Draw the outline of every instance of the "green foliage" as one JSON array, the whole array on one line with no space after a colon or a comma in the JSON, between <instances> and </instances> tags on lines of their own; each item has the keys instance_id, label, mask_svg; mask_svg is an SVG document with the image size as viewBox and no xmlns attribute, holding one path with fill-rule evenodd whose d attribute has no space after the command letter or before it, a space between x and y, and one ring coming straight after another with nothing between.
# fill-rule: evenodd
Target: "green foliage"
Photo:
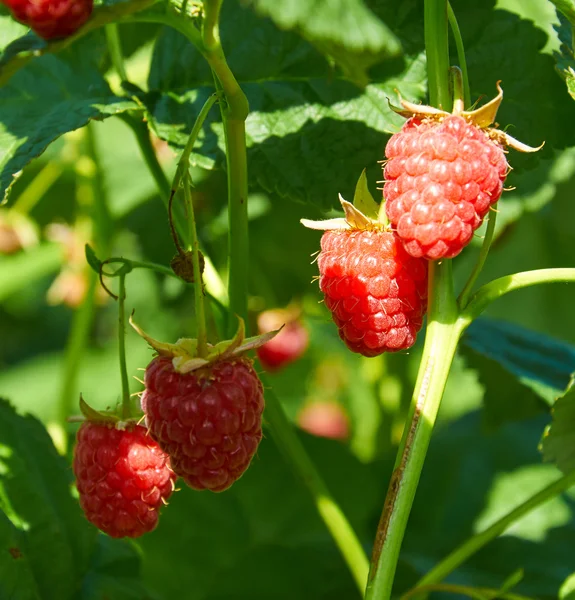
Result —
<instances>
[{"instance_id":1,"label":"green foliage","mask_svg":"<svg viewBox=\"0 0 575 600\"><path fill-rule=\"evenodd\" d=\"M27 599L40 598L44 599L101 598L104 592L119 600L148 597L133 579L139 570L139 560L132 549L121 542L106 540L84 519L76 499L71 494L71 471L67 462L57 453L45 428L35 418L18 416L7 401L0 399L0 526L2 533L0 547L0 590L2 598ZM121 578L111 577L116 573L123 573ZM78 591L84 587L86 592L78 596ZM130 593L123 591L124 586Z\"/></svg>"},{"instance_id":2,"label":"green foliage","mask_svg":"<svg viewBox=\"0 0 575 600\"><path fill-rule=\"evenodd\" d=\"M48 425L61 446L72 442L73 429L63 421L70 401L61 392L67 385L75 403L80 391L98 410L113 406L120 396L117 354L117 311L112 302L97 298L89 312L91 327L72 381L62 379L78 357L66 353L75 309L45 302L56 273L85 275L84 243L94 244L99 254L85 253L93 270L107 257L93 239L108 240L112 255L167 264L174 254L165 209L131 130L115 114L146 121L162 167L170 174L204 100L214 91L211 69L189 39L158 22L180 17L164 1L132 0L99 4L90 25L71 40L45 43L8 17L0 15L0 104L0 183L15 203L47 161L58 160L64 174L28 213L40 230L40 243L14 255L0 257L0 340L0 387L21 413L28 410L38 418L18 416L4 401L0 407L0 599L146 599L357 598L355 586L303 483L294 475L266 429L261 448L246 475L226 494L213 495L181 489L164 510L157 530L131 545L98 534L83 518L71 488L70 452L59 457L45 429ZM301 305L311 341L304 358L268 378L295 425L303 408L317 401L337 403L349 418L349 439L338 442L298 434L369 554L415 381L424 333L410 352L367 359L348 353L320 300L312 255L319 249L319 232L305 230L298 221L338 207L339 192L375 216L379 197L376 193L386 141L404 122L388 106L398 90L407 100L425 102L426 86L422 2L224 0L220 34L229 65L249 99L251 111L246 124L250 186L250 315L294 301ZM556 286L528 290L500 300L468 330L450 376L402 551L395 591L405 591L458 544L506 513L558 476L554 465L543 465L536 448L554 398L564 390L575 368L573 288ZM520 270L572 264L574 175L573 102L561 78L572 86L572 25L562 16L556 34L531 3L453 0L466 48L473 100L491 97L500 78L506 94L497 121L529 145L546 141L545 151L527 158L510 152L513 170L499 208L498 235L480 282ZM574 497L572 491L533 511L460 568L448 580L468 586L501 588L520 567L526 572L516 592L543 599L573 600ZM194 193L200 243L222 280L226 281L228 221L223 128L218 109L212 110L192 154ZM135 308L137 321L157 339L172 341L195 331L191 287L140 269L127 276L127 309ZM575 418L572 390L553 404L553 421L543 441L544 456L565 471L573 470ZM101 26L121 16L131 17L118 24L130 83L122 87L112 70ZM151 350L129 329L126 342L130 374L149 363ZM46 227L65 221L78 236L77 245L49 241ZM458 288L464 282L477 255L477 244L453 261ZM72 133L92 120L97 154ZM213 340L222 328L222 315L216 307L208 320ZM98 229L99 200L109 216L104 232ZM100 169L97 182L83 167L97 163ZM554 2L569 17L572 2ZM73 135L77 154L68 152Z\"/></svg>"},{"instance_id":3,"label":"green foliage","mask_svg":"<svg viewBox=\"0 0 575 600\"><path fill-rule=\"evenodd\" d=\"M572 384L565 394L558 398L554 404L552 410L553 420L551 424L546 430L541 443L541 447L545 460L554 462L563 472L568 473L575 470L575 388Z\"/></svg>"},{"instance_id":4,"label":"green foliage","mask_svg":"<svg viewBox=\"0 0 575 600\"><path fill-rule=\"evenodd\" d=\"M295 30L312 43L329 58L339 65L349 78L363 84L367 83L367 74L363 71L386 57L393 57L399 55L401 49L400 42L390 29L367 8L362 0L339 0L300 2L292 2L288 0L250 0L257 12L270 17L280 29Z\"/></svg>"},{"instance_id":5,"label":"green foliage","mask_svg":"<svg viewBox=\"0 0 575 600\"><path fill-rule=\"evenodd\" d=\"M137 107L133 101L115 96L97 69L97 62L101 51L100 44L92 43L62 53L58 56L43 56L32 62L14 76L0 91L0 101L4 107L0 127L0 187L5 197L14 183L14 178L30 160L40 155L50 143L63 134L83 126L90 120L108 117Z\"/></svg>"}]
</instances>

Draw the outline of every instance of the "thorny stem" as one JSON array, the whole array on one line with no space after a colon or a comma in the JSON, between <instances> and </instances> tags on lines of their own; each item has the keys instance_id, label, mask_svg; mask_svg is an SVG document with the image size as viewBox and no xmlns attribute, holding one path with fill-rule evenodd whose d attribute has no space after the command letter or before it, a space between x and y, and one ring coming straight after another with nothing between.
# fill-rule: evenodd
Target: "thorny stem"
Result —
<instances>
[{"instance_id":1,"label":"thorny stem","mask_svg":"<svg viewBox=\"0 0 575 600\"><path fill-rule=\"evenodd\" d=\"M201 267L200 266L200 256L199 245L197 236L194 210L190 184L190 177L188 173L184 178L184 195L188 211L189 227L192 255L192 268L194 283L195 310L197 330L198 350L198 355L203 358L208 355L207 332L204 290Z\"/></svg>"},{"instance_id":2,"label":"thorny stem","mask_svg":"<svg viewBox=\"0 0 575 600\"><path fill-rule=\"evenodd\" d=\"M464 308L466 306L475 284L484 266L488 256L495 230L497 214L497 210L493 207L489 212L488 221L482 246L476 263L458 299L458 304L460 308Z\"/></svg>"},{"instance_id":3,"label":"thorny stem","mask_svg":"<svg viewBox=\"0 0 575 600\"><path fill-rule=\"evenodd\" d=\"M575 471L558 479L512 510L489 527L483 531L474 535L452 552L425 575L408 594L404 595L405 599L417 592L422 591L422 586L428 586L441 581L471 556L477 552L488 543L503 533L514 523L530 512L564 491L575 485Z\"/></svg>"},{"instance_id":4,"label":"thorny stem","mask_svg":"<svg viewBox=\"0 0 575 600\"><path fill-rule=\"evenodd\" d=\"M125 287L125 273L119 276L118 309L119 313L118 320L118 341L119 359L121 379L122 395L122 419L127 420L131 415L130 394L126 360L125 339L126 332L125 325L125 300L126 296Z\"/></svg>"}]
</instances>

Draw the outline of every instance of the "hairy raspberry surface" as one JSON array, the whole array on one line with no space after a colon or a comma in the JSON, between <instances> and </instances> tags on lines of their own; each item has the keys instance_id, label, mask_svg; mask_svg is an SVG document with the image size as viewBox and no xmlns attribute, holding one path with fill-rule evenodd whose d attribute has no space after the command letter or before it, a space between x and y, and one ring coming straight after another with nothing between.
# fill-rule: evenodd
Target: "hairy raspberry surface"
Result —
<instances>
[{"instance_id":1,"label":"hairy raspberry surface","mask_svg":"<svg viewBox=\"0 0 575 600\"><path fill-rule=\"evenodd\" d=\"M508 164L501 146L489 138L486 132L459 116L448 116L440 122L410 118L400 131L391 137L386 147L387 162L384 169L385 186L383 190L388 218L410 255L434 260L454 257L469 243L475 230L480 226L489 209L500 197L508 170Z\"/></svg>"},{"instance_id":2,"label":"hairy raspberry surface","mask_svg":"<svg viewBox=\"0 0 575 600\"><path fill-rule=\"evenodd\" d=\"M409 256L392 232L378 230L337 230L325 232L322 237L318 264L320 275L320 286L342 339L351 350L368 357L375 356L387 351L399 351L411 347L414 343L426 310L427 286L427 263L423 260Z\"/></svg>"},{"instance_id":3,"label":"hairy raspberry surface","mask_svg":"<svg viewBox=\"0 0 575 600\"><path fill-rule=\"evenodd\" d=\"M73 464L81 506L88 520L111 537L137 537L154 529L157 524L160 509L164 501L169 498L174 488L175 475L170 467L169 458L151 438L144 427L138 426L122 431L106 425L89 422L84 422L78 431Z\"/></svg>"},{"instance_id":4,"label":"hairy raspberry surface","mask_svg":"<svg viewBox=\"0 0 575 600\"><path fill-rule=\"evenodd\" d=\"M249 359L243 357L216 362L204 368L185 374L176 372L170 358L157 357L148 366L145 377L146 389L142 397L142 407L147 417L150 434L170 456L172 468L191 487L198 490L206 489L217 492L227 489L246 471L256 451L262 436L262 414L264 407L263 387Z\"/></svg>"},{"instance_id":5,"label":"hairy raspberry surface","mask_svg":"<svg viewBox=\"0 0 575 600\"><path fill-rule=\"evenodd\" d=\"M91 14L93 6L93 0L1 0L10 9L15 19L30 27L41 37L47 40L68 37L76 31L87 21Z\"/></svg>"}]
</instances>

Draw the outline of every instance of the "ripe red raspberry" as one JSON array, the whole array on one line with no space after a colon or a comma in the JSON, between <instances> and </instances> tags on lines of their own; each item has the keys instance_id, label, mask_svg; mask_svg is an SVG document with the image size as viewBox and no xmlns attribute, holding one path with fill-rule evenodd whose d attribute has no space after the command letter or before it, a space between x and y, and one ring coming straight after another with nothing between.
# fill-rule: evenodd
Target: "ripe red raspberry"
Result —
<instances>
[{"instance_id":1,"label":"ripe red raspberry","mask_svg":"<svg viewBox=\"0 0 575 600\"><path fill-rule=\"evenodd\" d=\"M93 0L1 0L10 9L15 19L30 27L38 35L47 40L68 37L78 30L90 17L93 6Z\"/></svg>"},{"instance_id":2,"label":"ripe red raspberry","mask_svg":"<svg viewBox=\"0 0 575 600\"><path fill-rule=\"evenodd\" d=\"M414 116L406 122L400 132L393 135L386 146L387 162L384 169L385 184L383 189L387 215L408 253L415 257L422 257L433 260L455 257L468 244L490 208L500 197L509 167L501 145L490 138L487 132L460 116L451 115L439 120Z\"/></svg>"},{"instance_id":3,"label":"ripe red raspberry","mask_svg":"<svg viewBox=\"0 0 575 600\"><path fill-rule=\"evenodd\" d=\"M263 368L268 371L276 371L299 359L306 351L309 340L307 330L299 318L290 317L290 310L269 310L261 313L258 318L258 328L260 333L267 333L283 327L277 335L256 350L257 355Z\"/></svg>"},{"instance_id":4,"label":"ripe red raspberry","mask_svg":"<svg viewBox=\"0 0 575 600\"><path fill-rule=\"evenodd\" d=\"M242 357L216 361L202 368L183 374L175 370L171 358L158 356L147 366L145 378L146 389L142 397L142 408L146 414L150 434L170 456L172 468L191 487L198 490L206 489L217 492L227 489L246 471L256 451L262 436L261 418L264 406L263 387L249 359Z\"/></svg>"},{"instance_id":5,"label":"ripe red raspberry","mask_svg":"<svg viewBox=\"0 0 575 600\"><path fill-rule=\"evenodd\" d=\"M427 287L427 265L425 261L409 256L402 247L393 233L379 229L327 230L322 237L318 264L320 275L320 288L324 293L325 301L339 329L340 337L352 351L371 357L387 351L399 351L411 347L414 343L426 309Z\"/></svg>"},{"instance_id":6,"label":"ripe red raspberry","mask_svg":"<svg viewBox=\"0 0 575 600\"><path fill-rule=\"evenodd\" d=\"M137 537L154 529L157 523L161 506L171 495L176 477L170 467L169 458L150 437L144 427L135 425L125 430L118 430L111 425L85 421L77 432L77 444L74 451L73 468L77 482L81 506L88 520L111 537Z\"/></svg>"}]
</instances>

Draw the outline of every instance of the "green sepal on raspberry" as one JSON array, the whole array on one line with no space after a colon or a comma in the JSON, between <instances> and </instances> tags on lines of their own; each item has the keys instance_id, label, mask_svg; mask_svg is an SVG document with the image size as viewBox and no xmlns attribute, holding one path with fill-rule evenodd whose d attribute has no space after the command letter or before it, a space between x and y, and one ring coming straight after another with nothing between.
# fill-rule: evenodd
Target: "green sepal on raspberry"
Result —
<instances>
[{"instance_id":1,"label":"green sepal on raspberry","mask_svg":"<svg viewBox=\"0 0 575 600\"><path fill-rule=\"evenodd\" d=\"M337 326L341 338L350 350L368 357L409 349L415 342L417 334L421 328L427 305L427 264L424 260L412 257L405 250L386 222L383 206L379 207L377 219L369 217L340 196L340 201L346 217L319 221L301 220L304 226L325 231L321 240L321 251L318 257L319 283L325 302ZM360 177L358 189L365 184ZM362 196L356 191L355 202Z\"/></svg>"},{"instance_id":2,"label":"green sepal on raspberry","mask_svg":"<svg viewBox=\"0 0 575 600\"><path fill-rule=\"evenodd\" d=\"M220 492L230 487L248 468L262 438L262 417L264 406L263 387L250 359L243 355L248 351L260 347L274 337L277 331L246 339L242 320L234 339L208 346L208 356L197 356L198 345L195 339L180 339L174 344L158 342L136 327L138 332L159 354L147 366L145 376L145 389L141 401L150 435L170 457L172 468L193 489Z\"/></svg>"},{"instance_id":3,"label":"green sepal on raspberry","mask_svg":"<svg viewBox=\"0 0 575 600\"><path fill-rule=\"evenodd\" d=\"M81 506L87 519L102 531L115 538L127 537L136 538L154 529L158 522L160 510L174 491L176 476L170 466L169 458L147 432L146 428L130 420L123 420L111 413L101 413L92 409L81 399L81 410L87 417L78 430L74 452L73 467Z\"/></svg>"},{"instance_id":4,"label":"green sepal on raspberry","mask_svg":"<svg viewBox=\"0 0 575 600\"><path fill-rule=\"evenodd\" d=\"M391 107L397 112L408 119L400 131L390 138L385 151L383 192L387 216L407 252L412 256L435 260L455 257L470 241L490 209L499 199L503 190L503 184L510 169L505 152L507 146L522 152L534 152L540 149L527 146L492 126L504 95L498 83L498 96L475 111L464 111L460 102L455 102L453 114L433 107L417 105L401 100L402 108Z\"/></svg>"}]
</instances>

